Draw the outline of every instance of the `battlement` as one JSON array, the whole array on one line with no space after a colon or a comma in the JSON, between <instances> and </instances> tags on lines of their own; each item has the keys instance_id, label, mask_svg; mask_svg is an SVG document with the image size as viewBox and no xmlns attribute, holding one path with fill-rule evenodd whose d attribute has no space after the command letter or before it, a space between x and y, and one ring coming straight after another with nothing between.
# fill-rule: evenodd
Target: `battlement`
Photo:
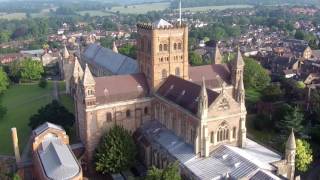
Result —
<instances>
[{"instance_id":1,"label":"battlement","mask_svg":"<svg viewBox=\"0 0 320 180\"><path fill-rule=\"evenodd\" d=\"M162 30L177 29L183 29L188 26L185 24L181 24L181 25L176 23L171 25L165 25L157 27L155 24L151 23L138 23L137 26L138 29L151 30Z\"/></svg>"}]
</instances>

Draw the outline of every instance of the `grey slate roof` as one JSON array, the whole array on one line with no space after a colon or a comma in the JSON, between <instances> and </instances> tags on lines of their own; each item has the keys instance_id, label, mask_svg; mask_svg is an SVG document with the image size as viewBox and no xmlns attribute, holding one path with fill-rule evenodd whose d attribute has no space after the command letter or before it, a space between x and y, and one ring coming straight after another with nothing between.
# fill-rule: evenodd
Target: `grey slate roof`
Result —
<instances>
[{"instance_id":1,"label":"grey slate roof","mask_svg":"<svg viewBox=\"0 0 320 180\"><path fill-rule=\"evenodd\" d=\"M50 128L56 129L59 130L64 131L64 130L61 126L57 125L47 122L43 124L38 127L34 130L32 131L36 134L34 135L38 135Z\"/></svg>"},{"instance_id":2,"label":"grey slate roof","mask_svg":"<svg viewBox=\"0 0 320 180\"><path fill-rule=\"evenodd\" d=\"M75 176L79 173L81 169L70 149L67 145L63 144L58 138L50 138L42 143L42 147L38 149L38 154L40 158L43 168L46 174L50 179L59 180L63 180L70 179Z\"/></svg>"},{"instance_id":3,"label":"grey slate roof","mask_svg":"<svg viewBox=\"0 0 320 180\"><path fill-rule=\"evenodd\" d=\"M280 158L267 158L273 155L276 154L267 149L248 139L249 143L255 147L250 147L246 149L242 149L237 147L233 147L228 145L221 145L215 150L211 154L208 158L197 157L193 151L193 147L182 140L171 131L165 128L157 121L152 121L144 124L140 129L141 133L153 143L159 144L163 149L176 159L194 175L199 179L205 180L218 179L222 179L228 176L232 179L239 179L245 177L250 177L260 170L268 170L269 165L268 162L273 160L277 161ZM250 154L250 151L259 151L264 152L257 157L253 157L255 153ZM263 173L271 179L278 179L275 175ZM259 161L261 157L261 162Z\"/></svg>"},{"instance_id":4,"label":"grey slate roof","mask_svg":"<svg viewBox=\"0 0 320 180\"><path fill-rule=\"evenodd\" d=\"M102 67L103 67L115 75L121 75L137 73L138 71L138 65L137 61L131 58L121 54L113 52L111 49L108 49L103 47L98 44L90 44L85 50L83 54L85 60L91 64L95 65L96 64Z\"/></svg>"}]
</instances>

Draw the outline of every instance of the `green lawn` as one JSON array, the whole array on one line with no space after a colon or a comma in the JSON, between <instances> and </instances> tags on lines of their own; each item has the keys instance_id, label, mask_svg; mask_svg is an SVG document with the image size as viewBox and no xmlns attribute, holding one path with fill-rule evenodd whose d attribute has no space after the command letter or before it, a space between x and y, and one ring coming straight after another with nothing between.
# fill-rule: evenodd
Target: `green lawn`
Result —
<instances>
[{"instance_id":1,"label":"green lawn","mask_svg":"<svg viewBox=\"0 0 320 180\"><path fill-rule=\"evenodd\" d=\"M253 6L251 5L225 5L223 6L212 6L196 7L182 8L182 11L200 12L202 12L212 10L217 10L234 9L253 8Z\"/></svg>"},{"instance_id":2,"label":"green lawn","mask_svg":"<svg viewBox=\"0 0 320 180\"><path fill-rule=\"evenodd\" d=\"M15 20L20 20L26 18L26 13L11 13L7 14L9 13L4 13L0 12L0 19Z\"/></svg>"},{"instance_id":3,"label":"green lawn","mask_svg":"<svg viewBox=\"0 0 320 180\"><path fill-rule=\"evenodd\" d=\"M7 112L3 119L0 122L0 143L1 141L0 150L0 154L9 155L13 154L11 135L11 131L9 130L13 127L16 127L18 132L19 142L21 153L30 136L31 131L28 126L29 118L32 115L36 113L39 108L51 102L52 98L51 94L52 92L52 83L49 82L46 89L39 88L37 84L29 84L13 85L1 96L0 103L7 108Z\"/></svg>"},{"instance_id":4,"label":"green lawn","mask_svg":"<svg viewBox=\"0 0 320 180\"><path fill-rule=\"evenodd\" d=\"M113 7L110 11L115 13L117 12L125 14L144 14L150 11L161 11L166 9L170 7L170 2L160 2L158 3L148 3L136 5L128 5L127 7L123 6Z\"/></svg>"},{"instance_id":5,"label":"green lawn","mask_svg":"<svg viewBox=\"0 0 320 180\"><path fill-rule=\"evenodd\" d=\"M74 114L74 102L72 97L68 95L62 94L64 95L60 95L60 101L63 106L70 112Z\"/></svg>"},{"instance_id":6,"label":"green lawn","mask_svg":"<svg viewBox=\"0 0 320 180\"><path fill-rule=\"evenodd\" d=\"M91 10L89 11L78 11L77 13L83 16L87 13L91 16L108 16L113 14L114 13L104 11L96 10Z\"/></svg>"}]
</instances>

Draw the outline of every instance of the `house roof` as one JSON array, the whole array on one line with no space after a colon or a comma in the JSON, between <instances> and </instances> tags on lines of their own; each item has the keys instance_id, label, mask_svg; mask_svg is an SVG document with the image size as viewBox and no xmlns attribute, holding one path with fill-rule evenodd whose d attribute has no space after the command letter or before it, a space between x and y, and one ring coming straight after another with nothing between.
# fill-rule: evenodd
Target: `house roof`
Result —
<instances>
[{"instance_id":1,"label":"house roof","mask_svg":"<svg viewBox=\"0 0 320 180\"><path fill-rule=\"evenodd\" d=\"M51 179L57 180L66 179L72 179L72 177L76 176L81 170L81 168L77 162L76 158L75 157L69 147L61 142L61 140L57 138L52 137L42 142L42 147L38 149L38 153L42 165L46 175Z\"/></svg>"},{"instance_id":2,"label":"house roof","mask_svg":"<svg viewBox=\"0 0 320 180\"><path fill-rule=\"evenodd\" d=\"M50 129L50 128L59 130L64 131L64 130L61 126L53 124L49 122L45 122L45 123L41 125L32 131L36 134L34 135L38 135L42 133L48 129Z\"/></svg>"},{"instance_id":3,"label":"house roof","mask_svg":"<svg viewBox=\"0 0 320 180\"><path fill-rule=\"evenodd\" d=\"M94 78L95 82L96 82L95 93L97 100L97 102L101 104L113 102L123 101L135 99L145 97L148 95L149 90L147 82L144 74L142 73L137 73L139 74L124 75L110 76L102 77L98 77Z\"/></svg>"},{"instance_id":4,"label":"house roof","mask_svg":"<svg viewBox=\"0 0 320 180\"><path fill-rule=\"evenodd\" d=\"M121 54L117 53L114 52L110 49L105 48L97 44L90 44L85 50L83 54L84 57L86 61L87 61L91 64L96 64L102 67L103 67L109 71L113 74L118 75L130 74L137 73L138 71L138 65L137 61L131 58Z\"/></svg>"},{"instance_id":5,"label":"house roof","mask_svg":"<svg viewBox=\"0 0 320 180\"><path fill-rule=\"evenodd\" d=\"M192 82L185 80L175 76L171 75L167 79L158 90L157 94L174 103L180 106L194 114L197 114L198 108L198 98L200 94L201 88L201 86ZM210 106L218 96L219 94L209 89L207 89L208 99L208 106Z\"/></svg>"},{"instance_id":6,"label":"house roof","mask_svg":"<svg viewBox=\"0 0 320 180\"><path fill-rule=\"evenodd\" d=\"M231 76L229 68L226 64L215 64L213 65L209 65L199 66L189 67L189 75L190 81L191 81L199 85L201 85L202 79L202 77L204 77L207 88L213 89L214 88L220 88L220 85L219 78L217 78L217 74L221 79L228 84L230 84Z\"/></svg>"}]
</instances>

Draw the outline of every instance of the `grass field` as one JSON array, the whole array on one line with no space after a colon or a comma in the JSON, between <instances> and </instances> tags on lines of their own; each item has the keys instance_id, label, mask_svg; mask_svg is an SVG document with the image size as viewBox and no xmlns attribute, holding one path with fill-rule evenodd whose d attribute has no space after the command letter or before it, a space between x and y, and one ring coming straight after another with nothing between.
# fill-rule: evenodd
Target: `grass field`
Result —
<instances>
[{"instance_id":1,"label":"grass field","mask_svg":"<svg viewBox=\"0 0 320 180\"><path fill-rule=\"evenodd\" d=\"M110 11L115 13L118 12L124 14L144 14L150 11L160 11L165 10L165 9L170 7L170 2L162 2L158 3L148 3L136 5L128 5L126 8L125 6L113 7Z\"/></svg>"},{"instance_id":2,"label":"grass field","mask_svg":"<svg viewBox=\"0 0 320 180\"><path fill-rule=\"evenodd\" d=\"M70 112L74 114L74 102L72 97L68 95L62 94L64 95L60 95L60 101L63 106Z\"/></svg>"},{"instance_id":3,"label":"grass field","mask_svg":"<svg viewBox=\"0 0 320 180\"><path fill-rule=\"evenodd\" d=\"M14 20L18 19L18 20L26 18L26 14L24 13L8 13L10 14L0 12L0 19Z\"/></svg>"},{"instance_id":4,"label":"grass field","mask_svg":"<svg viewBox=\"0 0 320 180\"><path fill-rule=\"evenodd\" d=\"M49 82L46 89L39 88L37 84L24 84L11 86L9 90L8 90L1 96L0 103L7 108L7 112L3 119L0 122L0 154L8 155L12 155L13 153L11 135L11 131L9 130L13 127L16 127L18 132L19 142L21 153L30 136L30 130L28 126L29 118L32 115L36 113L39 108L51 102L52 98L51 94L52 92L52 83Z\"/></svg>"},{"instance_id":5,"label":"grass field","mask_svg":"<svg viewBox=\"0 0 320 180\"><path fill-rule=\"evenodd\" d=\"M103 11L96 10L92 10L90 11L78 11L77 13L83 16L87 13L91 16L108 16L113 14L114 13Z\"/></svg>"},{"instance_id":6,"label":"grass field","mask_svg":"<svg viewBox=\"0 0 320 180\"><path fill-rule=\"evenodd\" d=\"M183 11L200 12L212 10L218 10L233 9L250 8L254 7L250 5L226 5L224 6L211 6L197 7L183 8L182 11Z\"/></svg>"}]
</instances>

